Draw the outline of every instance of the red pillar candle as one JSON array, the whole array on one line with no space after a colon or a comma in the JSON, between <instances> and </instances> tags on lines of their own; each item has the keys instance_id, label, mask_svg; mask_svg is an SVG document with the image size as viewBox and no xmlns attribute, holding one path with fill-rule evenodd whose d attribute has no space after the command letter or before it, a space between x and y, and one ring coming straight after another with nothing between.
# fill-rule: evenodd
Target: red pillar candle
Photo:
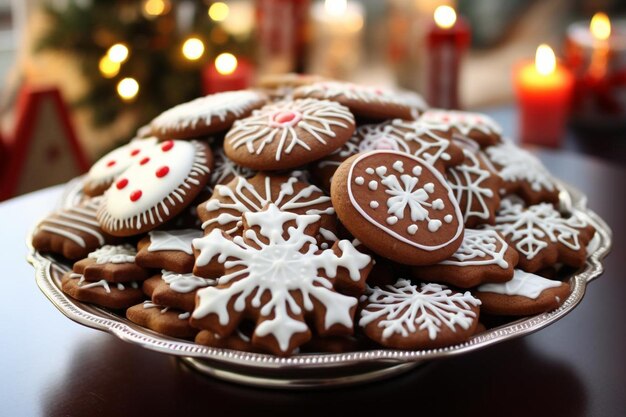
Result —
<instances>
[{"instance_id":1,"label":"red pillar candle","mask_svg":"<svg viewBox=\"0 0 626 417\"><path fill-rule=\"evenodd\" d=\"M569 70L556 62L556 58L551 48L546 45L540 45L537 49L535 62L524 63L515 69L514 76L515 85L520 111L520 138L523 143L529 143L552 147L559 147L562 140L569 111L573 85L573 77Z\"/></svg>"},{"instance_id":2,"label":"red pillar candle","mask_svg":"<svg viewBox=\"0 0 626 417\"><path fill-rule=\"evenodd\" d=\"M430 106L449 109L460 109L459 98L459 75L461 59L469 45L471 34L469 26L462 17L457 17L456 12L450 6L440 6L435 10L433 22L427 33L428 61L428 99Z\"/></svg>"},{"instance_id":3,"label":"red pillar candle","mask_svg":"<svg viewBox=\"0 0 626 417\"><path fill-rule=\"evenodd\" d=\"M252 82L254 71L253 67L250 63L243 59L239 60L233 55L228 53L219 54L215 61L209 64L203 69L202 76L202 84L204 94L210 94L220 92L246 89Z\"/></svg>"}]
</instances>

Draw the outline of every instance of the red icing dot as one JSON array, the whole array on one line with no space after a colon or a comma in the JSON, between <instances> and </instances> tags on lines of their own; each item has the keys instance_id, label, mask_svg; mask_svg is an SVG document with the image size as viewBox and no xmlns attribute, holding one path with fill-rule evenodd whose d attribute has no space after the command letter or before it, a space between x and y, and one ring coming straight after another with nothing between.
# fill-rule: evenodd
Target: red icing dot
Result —
<instances>
[{"instance_id":1,"label":"red icing dot","mask_svg":"<svg viewBox=\"0 0 626 417\"><path fill-rule=\"evenodd\" d=\"M148 157L143 158L140 162L140 165L144 165L150 161L150 158Z\"/></svg>"},{"instance_id":2,"label":"red icing dot","mask_svg":"<svg viewBox=\"0 0 626 417\"><path fill-rule=\"evenodd\" d=\"M278 123L287 123L291 121L297 117L297 116L294 112L288 111L278 113L274 118L274 121Z\"/></svg>"},{"instance_id":3,"label":"red icing dot","mask_svg":"<svg viewBox=\"0 0 626 417\"><path fill-rule=\"evenodd\" d=\"M133 202L135 202L140 199L142 195L142 191L140 190L136 190L130 193L130 200Z\"/></svg>"},{"instance_id":4,"label":"red icing dot","mask_svg":"<svg viewBox=\"0 0 626 417\"><path fill-rule=\"evenodd\" d=\"M169 173L169 169L170 170L168 166L163 166L159 168L158 168L155 173L158 178L161 178L165 176Z\"/></svg>"},{"instance_id":5,"label":"red icing dot","mask_svg":"<svg viewBox=\"0 0 626 417\"><path fill-rule=\"evenodd\" d=\"M131 156L135 156L140 153L140 150L138 149L133 149L130 153Z\"/></svg>"},{"instance_id":6,"label":"red icing dot","mask_svg":"<svg viewBox=\"0 0 626 417\"><path fill-rule=\"evenodd\" d=\"M123 179L118 180L116 184L116 188L120 190L126 187L128 183L128 179L124 178L121 178Z\"/></svg>"},{"instance_id":7,"label":"red icing dot","mask_svg":"<svg viewBox=\"0 0 626 417\"><path fill-rule=\"evenodd\" d=\"M163 152L166 152L172 149L174 145L174 142L171 140L167 140L169 141L164 142L161 148Z\"/></svg>"},{"instance_id":8,"label":"red icing dot","mask_svg":"<svg viewBox=\"0 0 626 417\"><path fill-rule=\"evenodd\" d=\"M116 163L116 161L114 160L109 161L106 165L107 167L111 167L115 165Z\"/></svg>"}]
</instances>

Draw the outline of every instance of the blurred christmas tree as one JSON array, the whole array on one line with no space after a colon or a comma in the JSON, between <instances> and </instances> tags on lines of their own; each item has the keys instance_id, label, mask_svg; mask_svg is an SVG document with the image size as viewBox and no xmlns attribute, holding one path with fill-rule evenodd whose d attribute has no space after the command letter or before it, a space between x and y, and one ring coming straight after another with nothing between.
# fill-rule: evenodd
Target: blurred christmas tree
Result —
<instances>
[{"instance_id":1,"label":"blurred christmas tree","mask_svg":"<svg viewBox=\"0 0 626 417\"><path fill-rule=\"evenodd\" d=\"M250 56L250 39L237 38L223 29L221 23L228 14L228 6L221 2L210 3L198 0L51 0L43 6L50 21L49 27L37 44L36 50L61 50L68 52L78 60L89 87L83 96L73 104L88 107L93 113L94 126L104 126L112 122L123 112L132 112L137 122L133 129L148 122L163 110L201 95L201 71L208 61L223 51Z\"/></svg>"}]
</instances>

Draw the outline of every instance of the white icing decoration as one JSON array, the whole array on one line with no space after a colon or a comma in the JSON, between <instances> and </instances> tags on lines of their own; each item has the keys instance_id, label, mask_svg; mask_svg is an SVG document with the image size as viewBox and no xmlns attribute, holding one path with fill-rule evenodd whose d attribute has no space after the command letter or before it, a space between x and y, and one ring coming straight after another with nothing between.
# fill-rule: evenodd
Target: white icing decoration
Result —
<instances>
[{"instance_id":1,"label":"white icing decoration","mask_svg":"<svg viewBox=\"0 0 626 417\"><path fill-rule=\"evenodd\" d=\"M355 183L358 185L363 185L364 183L364 181L363 177L359 176L355 178Z\"/></svg>"},{"instance_id":2,"label":"white icing decoration","mask_svg":"<svg viewBox=\"0 0 626 417\"><path fill-rule=\"evenodd\" d=\"M121 283L118 283L117 285L117 289L121 291L124 290L125 290L125 286Z\"/></svg>"},{"instance_id":3,"label":"white icing decoration","mask_svg":"<svg viewBox=\"0 0 626 417\"><path fill-rule=\"evenodd\" d=\"M548 242L559 243L574 251L578 251L581 247L579 240L580 229L588 226L585 221L576 216L564 218L559 214L549 202L531 206L525 209L522 204L513 203L507 199L501 202L500 210L496 216L496 224L488 227L500 231L508 241L512 243L520 254L531 260L544 249L548 246Z\"/></svg>"},{"instance_id":4,"label":"white icing decoration","mask_svg":"<svg viewBox=\"0 0 626 417\"><path fill-rule=\"evenodd\" d=\"M335 128L347 128L354 124L354 117L346 107L334 102L309 99L289 101L270 104L253 112L251 116L235 122L232 129L227 134L225 141L234 149L244 146L250 154L260 155L267 145L277 142L275 154L275 160L279 162L284 154L290 154L296 146L309 151L311 150L310 142L317 142L335 148L331 141L336 137ZM293 115L293 119L281 123L273 121L278 115L287 113ZM299 132L305 133L309 137L305 139L301 137Z\"/></svg>"},{"instance_id":5,"label":"white icing decoration","mask_svg":"<svg viewBox=\"0 0 626 417\"><path fill-rule=\"evenodd\" d=\"M499 233L490 229L483 230L465 229L464 237L460 246L453 255L439 264L443 265L466 266L492 265L496 265L506 270L510 266L504 257L509 246Z\"/></svg>"},{"instance_id":6,"label":"white icing decoration","mask_svg":"<svg viewBox=\"0 0 626 417\"><path fill-rule=\"evenodd\" d=\"M179 313L178 318L181 320L185 320L189 318L190 316L190 312Z\"/></svg>"},{"instance_id":7,"label":"white icing decoration","mask_svg":"<svg viewBox=\"0 0 626 417\"><path fill-rule=\"evenodd\" d=\"M430 202L431 194L436 191L434 183L427 183L422 188L418 185L420 177L406 174L397 175L393 173L387 175L387 167L378 165L373 171L380 177L379 184L385 188L387 212L390 215L385 222L392 225L396 223L392 217L399 219L404 219L407 213L412 222L426 221L428 230L434 233L441 227L442 221L433 218L433 211L427 210L431 208L438 212L445 207L441 199ZM352 191L352 179L354 167L365 159L371 158L375 159L377 154L397 154L421 164L436 178L439 185L447 194L457 219L462 218L459 208L455 201L452 191L441 174L431 166L420 159L413 156L392 151L372 151L358 157L351 165L348 175L348 195L353 207L368 221L390 235L412 246L425 250L433 251L445 246L459 237L463 229L463 223L459 222L456 232L450 240L439 245L427 246L410 240L391 229L385 227L372 218L360 205L356 200Z\"/></svg>"},{"instance_id":8,"label":"white icing decoration","mask_svg":"<svg viewBox=\"0 0 626 417\"><path fill-rule=\"evenodd\" d=\"M407 232L412 235L413 235L417 232L418 228L418 226L414 224L412 224L407 227Z\"/></svg>"},{"instance_id":9,"label":"white icing decoration","mask_svg":"<svg viewBox=\"0 0 626 417\"><path fill-rule=\"evenodd\" d=\"M542 292L550 288L555 288L562 285L561 281L550 280L537 275L517 269L515 269L513 278L509 281L502 283L489 283L481 285L477 289L478 292L487 292L513 296L522 296L527 298L536 299L540 296Z\"/></svg>"},{"instance_id":10,"label":"white icing decoration","mask_svg":"<svg viewBox=\"0 0 626 417\"><path fill-rule=\"evenodd\" d=\"M115 264L128 263L135 263L136 248L129 244L123 244L121 245L106 245L88 254L88 258L95 259L97 264L102 264L111 263Z\"/></svg>"},{"instance_id":11,"label":"white icing decoration","mask_svg":"<svg viewBox=\"0 0 626 417\"><path fill-rule=\"evenodd\" d=\"M464 221L471 217L477 217L484 220L489 219L492 213L486 200L494 197L494 193L491 188L484 186L484 182L492 177L492 173L488 170L482 169L477 156L471 152L464 149L465 161L460 165L448 169L448 183L453 190L456 198L460 204L464 197L466 201L465 207L461 207Z\"/></svg>"},{"instance_id":12,"label":"white icing decoration","mask_svg":"<svg viewBox=\"0 0 626 417\"><path fill-rule=\"evenodd\" d=\"M393 225L397 223L398 221L398 217L396 216L391 216L387 218L386 221L388 224Z\"/></svg>"},{"instance_id":13,"label":"white icing decoration","mask_svg":"<svg viewBox=\"0 0 626 417\"><path fill-rule=\"evenodd\" d=\"M376 201L371 201L370 203L370 207L374 209L377 209L379 207L379 203Z\"/></svg>"},{"instance_id":14,"label":"white icing decoration","mask_svg":"<svg viewBox=\"0 0 626 417\"><path fill-rule=\"evenodd\" d=\"M150 243L147 249L149 252L162 251L180 251L193 256L192 240L202 236L202 232L200 230L192 229L181 229L183 230L157 231L153 231L149 232L150 239Z\"/></svg>"},{"instance_id":15,"label":"white icing decoration","mask_svg":"<svg viewBox=\"0 0 626 417\"><path fill-rule=\"evenodd\" d=\"M124 145L109 152L92 165L86 177L87 181L93 183L95 186L111 182L133 163L146 155L146 151L154 147L157 142L157 138L152 137L144 139L135 139Z\"/></svg>"},{"instance_id":16,"label":"white icing decoration","mask_svg":"<svg viewBox=\"0 0 626 417\"><path fill-rule=\"evenodd\" d=\"M373 191L377 190L378 186L378 185L377 181L373 180L369 182L368 187L369 189Z\"/></svg>"},{"instance_id":17,"label":"white icing decoration","mask_svg":"<svg viewBox=\"0 0 626 417\"><path fill-rule=\"evenodd\" d=\"M174 204L183 203L189 189L200 184L198 178L209 173L205 148L199 142L174 140L173 145L169 150L163 151L162 147L169 142L164 142L147 152L148 163L142 164L138 162L132 165L120 175L120 181L127 178L128 184L120 190L114 183L105 194L105 202L98 215L101 223L111 230L118 230L123 228L134 229L139 229L146 225L157 225L164 221L159 211L151 209L159 207L164 214L168 215L170 211L166 203ZM169 171L164 177L156 177L155 172L163 166L169 167ZM138 200L132 201L131 196L137 189L143 193Z\"/></svg>"},{"instance_id":18,"label":"white icing decoration","mask_svg":"<svg viewBox=\"0 0 626 417\"><path fill-rule=\"evenodd\" d=\"M223 148L219 147L217 150L213 151L214 164L214 168L211 173L211 177L209 183L212 188L219 184L225 184L229 182L234 178L238 176L249 178L255 175L256 172L248 168L236 164L225 155Z\"/></svg>"},{"instance_id":19,"label":"white icing decoration","mask_svg":"<svg viewBox=\"0 0 626 417\"><path fill-rule=\"evenodd\" d=\"M143 308L146 309L155 308L160 309L160 313L162 314L166 313L169 309L171 307L166 307L156 304L149 300L147 300L143 302Z\"/></svg>"},{"instance_id":20,"label":"white icing decoration","mask_svg":"<svg viewBox=\"0 0 626 417\"><path fill-rule=\"evenodd\" d=\"M177 273L165 270L161 270L162 278L169 286L174 291L180 293L188 293L207 286L211 286L216 284L216 280L212 279L198 277L190 273L182 274Z\"/></svg>"},{"instance_id":21,"label":"white icing decoration","mask_svg":"<svg viewBox=\"0 0 626 417\"><path fill-rule=\"evenodd\" d=\"M449 214L445 216L444 217L444 221L447 223L451 223L453 219L453 216Z\"/></svg>"},{"instance_id":22,"label":"white icing decoration","mask_svg":"<svg viewBox=\"0 0 626 417\"><path fill-rule=\"evenodd\" d=\"M69 276L70 279L78 279L77 286L81 288L86 289L100 287L104 289L106 293L111 293L110 283L103 279L94 282L86 281L83 274L71 273ZM127 288L121 283L117 283L116 286L117 290L122 291ZM134 281L130 283L132 288L137 289L138 287L138 283Z\"/></svg>"},{"instance_id":23,"label":"white icing decoration","mask_svg":"<svg viewBox=\"0 0 626 417\"><path fill-rule=\"evenodd\" d=\"M214 194L229 198L230 202L222 202L215 198L209 199L205 205L207 211L212 212L226 209L237 211L235 215L228 213L221 213L203 223L201 228L205 229L209 226L216 223L221 226L233 224L235 225L227 229L223 227L225 234L235 234L242 226L242 217L244 213L252 211L261 211L267 204L272 203L278 206L283 211L306 209L305 214L322 214L331 215L335 213L331 203L330 197L324 195L321 189L313 185L308 185L296 193L294 186L299 180L292 176L285 182L281 184L278 195L272 196L272 177L268 175L265 179L264 190L257 190L244 177L238 177L235 189L221 185L216 186ZM326 206L326 208L314 208L319 205Z\"/></svg>"},{"instance_id":24,"label":"white icing decoration","mask_svg":"<svg viewBox=\"0 0 626 417\"><path fill-rule=\"evenodd\" d=\"M314 309L313 298L325 308L324 325L326 329L336 324L352 328L353 322L350 310L357 305L357 299L334 292L332 283L327 277L335 277L339 268L344 268L353 282L361 280L361 271L369 265L372 258L357 251L348 240L338 241L339 256L331 249L319 252L315 239L304 232L306 228L320 220L320 215L302 215L281 211L274 204L270 204L265 212L245 213L247 223L251 228L245 231L244 236L227 237L219 230L214 230L207 236L194 240L193 245L200 252L195 265L204 266L216 257L220 263L224 263L225 274L218 280L220 287L208 287L197 292L197 305L191 317L199 319L215 313L223 326L230 321L229 304L239 316L245 309L247 304L259 309L260 316L266 319L255 328L255 334L260 337L271 335L275 337L281 350L286 351L294 334L308 331L301 315ZM302 305L298 304L292 295L298 291L302 297ZM270 299L262 305L262 296L269 292ZM285 224L293 221L295 225L285 230Z\"/></svg>"},{"instance_id":25,"label":"white icing decoration","mask_svg":"<svg viewBox=\"0 0 626 417\"><path fill-rule=\"evenodd\" d=\"M84 238L81 234L91 235L97 239L99 245L105 245L105 240L96 217L96 214L102 200L99 198L93 198L86 204L82 206L65 209L54 213L42 221L38 227L41 230L64 237L70 240L81 247L86 248L86 243Z\"/></svg>"},{"instance_id":26,"label":"white icing decoration","mask_svg":"<svg viewBox=\"0 0 626 417\"><path fill-rule=\"evenodd\" d=\"M365 169L366 173L371 175L375 173L373 172L375 172L373 168L369 167Z\"/></svg>"},{"instance_id":27,"label":"white icing decoration","mask_svg":"<svg viewBox=\"0 0 626 417\"><path fill-rule=\"evenodd\" d=\"M473 129L487 135L493 134L501 135L502 131L501 127L491 118L485 114L447 110L429 109L420 116L419 120L429 123L441 124L456 128L462 135L467 136Z\"/></svg>"},{"instance_id":28,"label":"white icing decoration","mask_svg":"<svg viewBox=\"0 0 626 417\"><path fill-rule=\"evenodd\" d=\"M178 105L164 112L153 120L151 123L152 128L163 131L172 129L177 130L181 130L189 128L194 128L201 122L208 126L214 117L222 121L231 115L237 117L243 116L250 108L255 106L261 102L265 101L263 96L256 92L248 90L242 90L215 94L198 98L189 102Z\"/></svg>"},{"instance_id":29,"label":"white icing decoration","mask_svg":"<svg viewBox=\"0 0 626 417\"><path fill-rule=\"evenodd\" d=\"M402 161L397 161L393 163L392 167L397 171L400 173L402 173L404 172L403 165Z\"/></svg>"},{"instance_id":30,"label":"white icing decoration","mask_svg":"<svg viewBox=\"0 0 626 417\"><path fill-rule=\"evenodd\" d=\"M431 340L436 340L438 334L444 326L453 331L457 332L456 325L466 330L478 319L471 307L481 305L481 301L473 297L469 291L462 293L455 293L445 286L437 284L422 284L418 287L405 279L400 279L392 286L367 288L365 299L365 304L358 323L362 328L379 319L378 327L383 328L382 336L384 340L396 334L406 337L413 333L426 330Z\"/></svg>"},{"instance_id":31,"label":"white icing decoration","mask_svg":"<svg viewBox=\"0 0 626 417\"><path fill-rule=\"evenodd\" d=\"M507 182L526 181L534 192L539 192L544 189L550 191L555 190L556 185L549 172L543 165L538 158L527 151L520 148L509 142L504 142L498 145L489 147L485 150L491 162L498 167L490 166L494 171Z\"/></svg>"}]
</instances>

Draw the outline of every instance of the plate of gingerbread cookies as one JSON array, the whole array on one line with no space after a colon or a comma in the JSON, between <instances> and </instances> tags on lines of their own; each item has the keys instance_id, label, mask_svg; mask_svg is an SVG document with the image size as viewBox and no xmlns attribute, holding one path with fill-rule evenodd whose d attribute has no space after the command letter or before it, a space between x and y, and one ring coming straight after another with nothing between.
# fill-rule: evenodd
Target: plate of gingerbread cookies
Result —
<instances>
[{"instance_id":1,"label":"plate of gingerbread cookies","mask_svg":"<svg viewBox=\"0 0 626 417\"><path fill-rule=\"evenodd\" d=\"M176 106L156 118L131 141L100 158L86 175L69 182L56 210L36 224L27 240L39 288L62 313L78 323L110 333L130 343L175 356L199 372L238 383L267 387L294 388L345 385L385 378L450 355L457 355L537 331L566 315L582 300L588 283L602 273L602 260L611 248L611 230L588 206L584 194L554 178L535 156L503 137L499 126L488 115L429 108L417 94L312 78L295 85L288 78L274 80L271 91L259 89L215 94Z\"/></svg>"}]
</instances>

